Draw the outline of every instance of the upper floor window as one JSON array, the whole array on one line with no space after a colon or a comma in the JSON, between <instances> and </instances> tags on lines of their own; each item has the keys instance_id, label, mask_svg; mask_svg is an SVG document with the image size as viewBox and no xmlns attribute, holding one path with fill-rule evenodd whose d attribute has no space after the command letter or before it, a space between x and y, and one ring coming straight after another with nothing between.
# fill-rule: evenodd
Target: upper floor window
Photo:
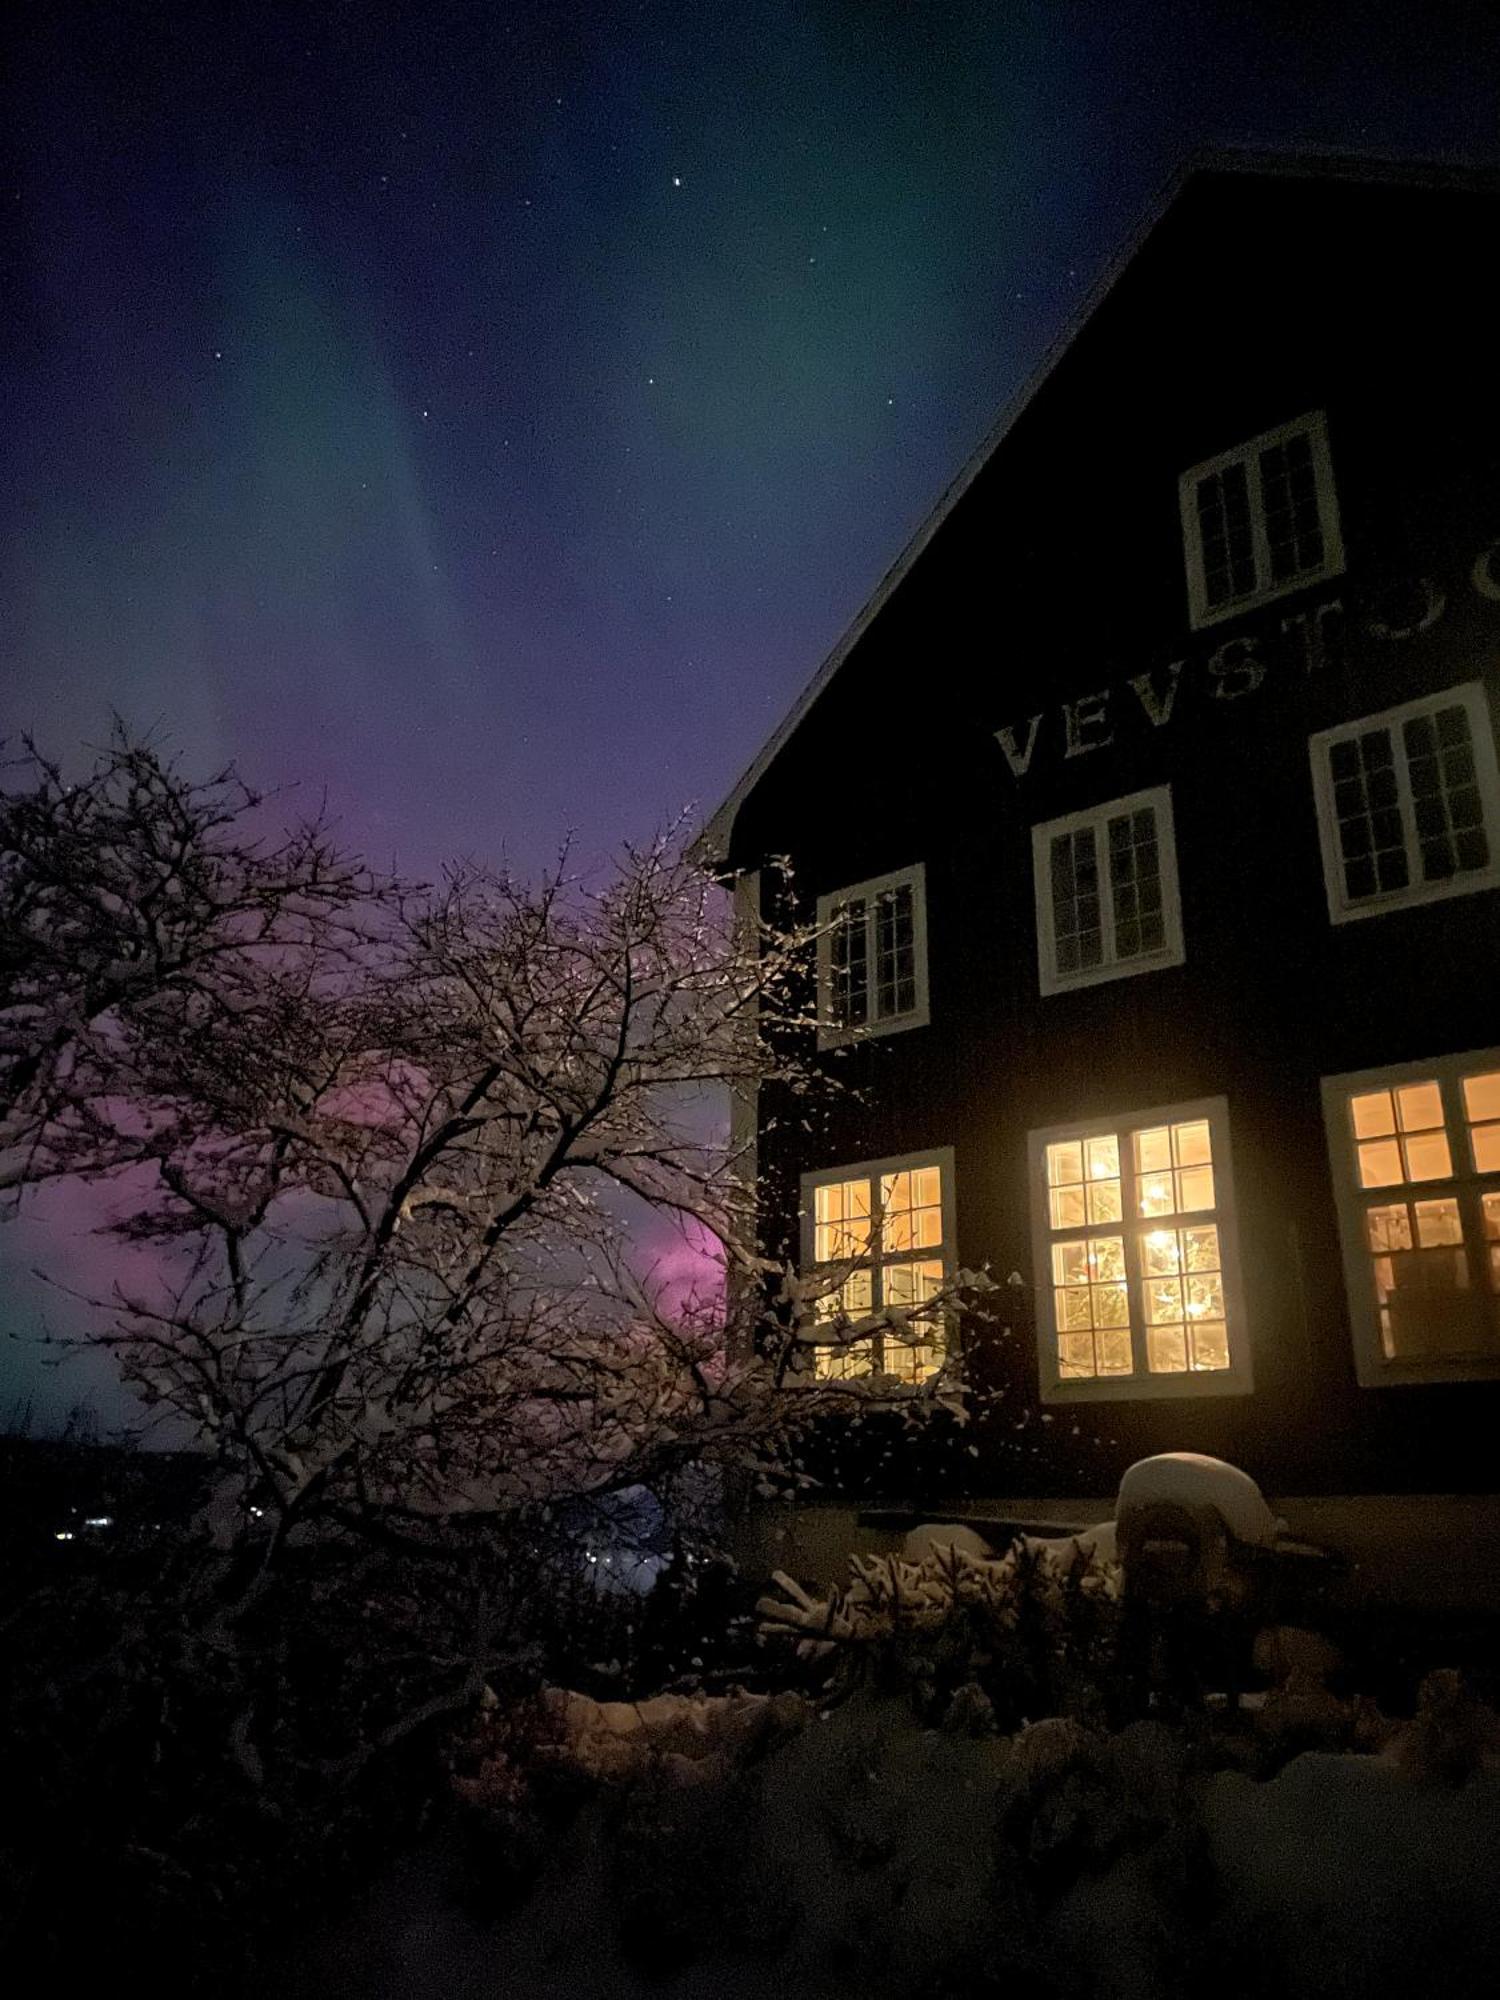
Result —
<instances>
[{"instance_id":1,"label":"upper floor window","mask_svg":"<svg viewBox=\"0 0 1500 2000\"><path fill-rule=\"evenodd\" d=\"M1324 1080L1323 1091L1353 1330L1357 1376L1362 1385L1500 1375L1500 1049Z\"/></svg>"},{"instance_id":2,"label":"upper floor window","mask_svg":"<svg viewBox=\"0 0 1500 2000\"><path fill-rule=\"evenodd\" d=\"M1170 791L1164 787L1128 796L1033 828L1033 857L1037 907L1040 986L1044 995L1184 962Z\"/></svg>"},{"instance_id":3,"label":"upper floor window","mask_svg":"<svg viewBox=\"0 0 1500 2000\"><path fill-rule=\"evenodd\" d=\"M939 1370L946 1350L942 1306L924 1315L922 1308L951 1285L955 1269L953 1249L953 1153L948 1149L803 1176L803 1272L826 1282L815 1309L819 1325L831 1331L838 1322L858 1322L891 1308L908 1318L904 1330L883 1325L860 1338L815 1345L813 1371L818 1379L831 1381L883 1373L913 1386Z\"/></svg>"},{"instance_id":4,"label":"upper floor window","mask_svg":"<svg viewBox=\"0 0 1500 2000\"><path fill-rule=\"evenodd\" d=\"M1236 1393L1250 1389L1248 1345L1239 1294L1226 1101L1219 1098L1116 1118L1075 1123L1031 1134L1040 1384L1044 1401Z\"/></svg>"},{"instance_id":5,"label":"upper floor window","mask_svg":"<svg viewBox=\"0 0 1500 2000\"><path fill-rule=\"evenodd\" d=\"M1184 472L1179 484L1192 627L1197 629L1343 570L1344 559L1324 415L1316 411Z\"/></svg>"},{"instance_id":6,"label":"upper floor window","mask_svg":"<svg viewBox=\"0 0 1500 2000\"><path fill-rule=\"evenodd\" d=\"M1493 733L1483 687L1472 683L1322 732L1310 740L1326 889L1334 923L1500 884L1500 784Z\"/></svg>"},{"instance_id":7,"label":"upper floor window","mask_svg":"<svg viewBox=\"0 0 1500 2000\"><path fill-rule=\"evenodd\" d=\"M817 910L820 1046L926 1024L928 1017L924 867L920 864L819 898Z\"/></svg>"}]
</instances>

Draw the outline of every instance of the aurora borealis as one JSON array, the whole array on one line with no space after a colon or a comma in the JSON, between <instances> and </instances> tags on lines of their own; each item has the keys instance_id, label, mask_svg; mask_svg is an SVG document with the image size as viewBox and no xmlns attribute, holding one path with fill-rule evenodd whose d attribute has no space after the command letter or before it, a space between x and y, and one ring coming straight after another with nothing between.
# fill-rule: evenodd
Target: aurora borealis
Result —
<instances>
[{"instance_id":1,"label":"aurora borealis","mask_svg":"<svg viewBox=\"0 0 1500 2000\"><path fill-rule=\"evenodd\" d=\"M349 842L419 872L458 852L542 864L570 829L589 855L726 792L1187 148L1209 140L1496 160L1500 30L1482 5L1231 5L1228 0L842 0L715 0L715 5L353 0L204 5L117 0L107 6L37 4L17 32L8 126L11 240L1 735L27 729L65 756L106 729L111 710L167 733L200 768L233 756L253 780L327 794ZM11 1317L30 1319L36 1294L16 1275Z\"/></svg>"}]
</instances>

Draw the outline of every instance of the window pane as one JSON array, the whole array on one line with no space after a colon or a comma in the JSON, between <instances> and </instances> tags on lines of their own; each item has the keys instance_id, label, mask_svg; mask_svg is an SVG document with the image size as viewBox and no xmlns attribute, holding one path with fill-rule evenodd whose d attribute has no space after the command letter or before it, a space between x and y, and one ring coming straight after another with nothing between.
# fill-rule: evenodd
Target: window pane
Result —
<instances>
[{"instance_id":1,"label":"window pane","mask_svg":"<svg viewBox=\"0 0 1500 2000\"><path fill-rule=\"evenodd\" d=\"M1475 1170L1482 1173L1500 1172L1500 1123L1485 1125L1477 1125L1472 1128L1471 1133Z\"/></svg>"},{"instance_id":2,"label":"window pane","mask_svg":"<svg viewBox=\"0 0 1500 2000\"><path fill-rule=\"evenodd\" d=\"M1095 1335L1098 1372L1101 1376L1129 1376L1133 1370L1133 1358L1128 1330L1105 1330Z\"/></svg>"},{"instance_id":3,"label":"window pane","mask_svg":"<svg viewBox=\"0 0 1500 2000\"><path fill-rule=\"evenodd\" d=\"M1094 1313L1096 1324L1102 1328L1129 1327L1128 1293L1124 1283L1100 1285L1094 1288Z\"/></svg>"},{"instance_id":4,"label":"window pane","mask_svg":"<svg viewBox=\"0 0 1500 2000\"><path fill-rule=\"evenodd\" d=\"M817 1298L814 1317L820 1322L834 1321L842 1317L854 1320L867 1316L872 1311L873 1293L873 1274L867 1267L850 1272L838 1286Z\"/></svg>"},{"instance_id":5,"label":"window pane","mask_svg":"<svg viewBox=\"0 0 1500 2000\"><path fill-rule=\"evenodd\" d=\"M1050 1225L1055 1230L1082 1227L1086 1219L1085 1191L1082 1186L1049 1189L1049 1203Z\"/></svg>"},{"instance_id":6,"label":"window pane","mask_svg":"<svg viewBox=\"0 0 1500 2000\"><path fill-rule=\"evenodd\" d=\"M1227 1329L1226 1324L1203 1321L1192 1324L1189 1329L1192 1368L1196 1371L1213 1371L1227 1369L1230 1365Z\"/></svg>"},{"instance_id":7,"label":"window pane","mask_svg":"<svg viewBox=\"0 0 1500 2000\"><path fill-rule=\"evenodd\" d=\"M915 1386L935 1374L942 1364L944 1351L940 1344L932 1341L908 1342L898 1341L888 1334L884 1337L882 1371L910 1386Z\"/></svg>"},{"instance_id":8,"label":"window pane","mask_svg":"<svg viewBox=\"0 0 1500 2000\"><path fill-rule=\"evenodd\" d=\"M1175 1278L1152 1278L1143 1285L1146 1323L1150 1325L1182 1322L1185 1316L1182 1280Z\"/></svg>"},{"instance_id":9,"label":"window pane","mask_svg":"<svg viewBox=\"0 0 1500 2000\"><path fill-rule=\"evenodd\" d=\"M1112 1133L1087 1139L1086 1144L1089 1177L1094 1180L1118 1178L1120 1172L1118 1139Z\"/></svg>"},{"instance_id":10,"label":"window pane","mask_svg":"<svg viewBox=\"0 0 1500 2000\"><path fill-rule=\"evenodd\" d=\"M1358 1147L1358 1166L1360 1183L1364 1188L1398 1184L1404 1179L1399 1143L1392 1139L1361 1143Z\"/></svg>"},{"instance_id":11,"label":"window pane","mask_svg":"<svg viewBox=\"0 0 1500 2000\"><path fill-rule=\"evenodd\" d=\"M1174 1163L1179 1166L1207 1164L1212 1160L1210 1128L1206 1119L1176 1125L1171 1128L1174 1154Z\"/></svg>"},{"instance_id":12,"label":"window pane","mask_svg":"<svg viewBox=\"0 0 1500 2000\"><path fill-rule=\"evenodd\" d=\"M1093 1339L1092 1334L1061 1334L1058 1340L1059 1374L1062 1379L1090 1379L1095 1374Z\"/></svg>"},{"instance_id":13,"label":"window pane","mask_svg":"<svg viewBox=\"0 0 1500 2000\"><path fill-rule=\"evenodd\" d=\"M1458 1202L1453 1199L1417 1201L1414 1206L1418 1244L1423 1248L1462 1244L1463 1238Z\"/></svg>"},{"instance_id":14,"label":"window pane","mask_svg":"<svg viewBox=\"0 0 1500 2000\"><path fill-rule=\"evenodd\" d=\"M1417 1133L1401 1141L1405 1157L1407 1176L1411 1181L1425 1181L1448 1178L1451 1174L1451 1158L1448 1140L1445 1131Z\"/></svg>"},{"instance_id":15,"label":"window pane","mask_svg":"<svg viewBox=\"0 0 1500 2000\"><path fill-rule=\"evenodd\" d=\"M1125 1274L1123 1238L1116 1237L1098 1237L1089 1239L1089 1249L1092 1274L1096 1281L1112 1282L1123 1278Z\"/></svg>"},{"instance_id":16,"label":"window pane","mask_svg":"<svg viewBox=\"0 0 1500 2000\"><path fill-rule=\"evenodd\" d=\"M1184 1373L1187 1368L1187 1353L1186 1332L1183 1325L1166 1327L1152 1327L1147 1330L1147 1350L1148 1367L1151 1373Z\"/></svg>"},{"instance_id":17,"label":"window pane","mask_svg":"<svg viewBox=\"0 0 1500 2000\"><path fill-rule=\"evenodd\" d=\"M1413 1247L1410 1214L1406 1204L1389 1206L1373 1207L1367 1211L1366 1226L1369 1245L1372 1251L1379 1253Z\"/></svg>"},{"instance_id":18,"label":"window pane","mask_svg":"<svg viewBox=\"0 0 1500 2000\"><path fill-rule=\"evenodd\" d=\"M825 1380L841 1380L854 1379L872 1374L874 1370L874 1341L866 1340L840 1346L821 1346L814 1349L814 1379Z\"/></svg>"},{"instance_id":19,"label":"window pane","mask_svg":"<svg viewBox=\"0 0 1500 2000\"><path fill-rule=\"evenodd\" d=\"M1423 1081L1399 1087L1395 1093L1399 1126L1403 1132L1419 1131L1442 1127L1444 1119L1440 1088L1436 1081Z\"/></svg>"},{"instance_id":20,"label":"window pane","mask_svg":"<svg viewBox=\"0 0 1500 2000\"><path fill-rule=\"evenodd\" d=\"M1081 1141L1072 1140L1048 1145L1046 1150L1048 1179L1049 1185L1055 1187L1080 1183L1083 1179L1083 1150Z\"/></svg>"},{"instance_id":21,"label":"window pane","mask_svg":"<svg viewBox=\"0 0 1500 2000\"><path fill-rule=\"evenodd\" d=\"M1175 1276L1182 1267L1181 1231L1156 1229L1145 1233L1141 1242L1143 1271L1147 1277L1164 1276Z\"/></svg>"},{"instance_id":22,"label":"window pane","mask_svg":"<svg viewBox=\"0 0 1500 2000\"><path fill-rule=\"evenodd\" d=\"M1144 1216L1160 1215L1172 1212L1174 1207L1174 1197L1171 1171L1142 1175L1137 1184L1139 1212Z\"/></svg>"},{"instance_id":23,"label":"window pane","mask_svg":"<svg viewBox=\"0 0 1500 2000\"><path fill-rule=\"evenodd\" d=\"M882 1273L884 1304L903 1310L919 1306L934 1298L943 1289L944 1269L941 1261L923 1260L919 1262L898 1263L884 1266ZM929 1317L938 1318L940 1308Z\"/></svg>"},{"instance_id":24,"label":"window pane","mask_svg":"<svg viewBox=\"0 0 1500 2000\"><path fill-rule=\"evenodd\" d=\"M1463 1078L1463 1089L1466 1113L1470 1121L1500 1120L1500 1070Z\"/></svg>"},{"instance_id":25,"label":"window pane","mask_svg":"<svg viewBox=\"0 0 1500 2000\"><path fill-rule=\"evenodd\" d=\"M1054 1244L1052 1253L1054 1282L1059 1285L1085 1285L1090 1281L1089 1246L1087 1241Z\"/></svg>"},{"instance_id":26,"label":"window pane","mask_svg":"<svg viewBox=\"0 0 1500 2000\"><path fill-rule=\"evenodd\" d=\"M1092 1182L1088 1188L1088 1221L1095 1224L1120 1221L1122 1216L1121 1182L1117 1179Z\"/></svg>"},{"instance_id":27,"label":"window pane","mask_svg":"<svg viewBox=\"0 0 1500 2000\"><path fill-rule=\"evenodd\" d=\"M1180 1212L1190 1212L1214 1208L1215 1203L1214 1174L1211 1166L1182 1168L1176 1175L1178 1197L1176 1206Z\"/></svg>"},{"instance_id":28,"label":"window pane","mask_svg":"<svg viewBox=\"0 0 1500 2000\"><path fill-rule=\"evenodd\" d=\"M1220 1269L1221 1264L1218 1228L1214 1224L1176 1231L1182 1244L1185 1268L1190 1272Z\"/></svg>"}]
</instances>

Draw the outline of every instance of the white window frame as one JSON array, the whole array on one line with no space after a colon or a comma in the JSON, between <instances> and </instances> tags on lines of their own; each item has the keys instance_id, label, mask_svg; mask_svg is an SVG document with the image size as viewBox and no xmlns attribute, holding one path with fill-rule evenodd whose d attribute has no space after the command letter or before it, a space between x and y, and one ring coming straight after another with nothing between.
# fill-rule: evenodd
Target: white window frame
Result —
<instances>
[{"instance_id":1,"label":"white window frame","mask_svg":"<svg viewBox=\"0 0 1500 2000\"><path fill-rule=\"evenodd\" d=\"M1500 1069L1500 1047L1334 1075L1321 1082L1357 1382L1367 1388L1500 1378L1500 1341L1493 1358L1478 1354L1405 1360L1385 1358L1381 1342L1373 1256L1367 1245L1364 1217L1367 1208L1404 1200L1455 1196L1459 1203L1472 1279L1487 1291L1480 1254L1484 1241L1478 1214L1478 1193L1500 1191L1500 1175L1476 1172L1461 1094L1461 1076L1479 1071ZM1361 1093L1432 1078L1437 1079L1441 1090L1449 1148L1457 1171L1447 1179L1366 1189L1359 1187L1350 1100Z\"/></svg>"},{"instance_id":2,"label":"white window frame","mask_svg":"<svg viewBox=\"0 0 1500 2000\"><path fill-rule=\"evenodd\" d=\"M932 1167L939 1169L942 1225L942 1242L937 1257L930 1251L916 1251L905 1257L844 1260L853 1268L868 1264L878 1271L887 1262L942 1262L945 1288L953 1286L958 1268L955 1238L955 1213L954 1148L947 1146L877 1160L848 1163L802 1173L800 1181L800 1271L805 1278L823 1269L840 1269L843 1265L820 1265L815 1256L815 1190L821 1185L836 1184L864 1178L876 1183L881 1175ZM943 1314L942 1340L951 1355L954 1330L950 1315ZM813 1386L811 1372L803 1377L801 1386ZM883 1301L877 1298L872 1310L880 1311Z\"/></svg>"},{"instance_id":3,"label":"white window frame","mask_svg":"<svg viewBox=\"0 0 1500 2000\"><path fill-rule=\"evenodd\" d=\"M1163 785L1119 798L1032 827L1040 993L1045 997L1130 976L1161 970L1184 963L1185 955L1170 787ZM1116 958L1114 897L1109 883L1107 825L1109 819L1149 807L1156 813L1164 942L1158 950L1124 959ZM1054 910L1051 889L1051 848L1054 838L1093 827L1101 894L1103 959L1100 965L1068 973L1058 973Z\"/></svg>"},{"instance_id":4,"label":"white window frame","mask_svg":"<svg viewBox=\"0 0 1500 2000\"><path fill-rule=\"evenodd\" d=\"M1312 411L1188 469L1179 478L1179 506L1182 524L1191 628L1200 630L1344 572L1345 558L1324 411ZM1302 433L1308 436L1324 550L1323 564L1278 582L1271 582L1271 564L1260 475L1260 452ZM1257 582L1255 590L1213 608L1209 605L1197 505L1197 483L1240 462L1246 469L1252 540Z\"/></svg>"},{"instance_id":5,"label":"white window frame","mask_svg":"<svg viewBox=\"0 0 1500 2000\"><path fill-rule=\"evenodd\" d=\"M1040 1397L1043 1403L1138 1402L1246 1395L1253 1390L1251 1343L1244 1302L1238 1242L1237 1211L1227 1100L1219 1096L1113 1115L1106 1114L1042 1128L1028 1134L1029 1176L1033 1238L1035 1319ZM1132 1351L1136 1366L1130 1377L1061 1378L1051 1255L1053 1243L1117 1225L1054 1231L1050 1226L1046 1150L1050 1144L1112 1131L1119 1136L1123 1155L1136 1131L1204 1119L1210 1124L1216 1199L1213 1210L1197 1212L1200 1220L1218 1228L1230 1367L1221 1370L1154 1375L1145 1365L1144 1318L1140 1308L1141 1275L1129 1244L1145 1225L1139 1217L1125 1217L1117 1227L1126 1238ZM1175 1227L1195 1219L1189 1215L1169 1218Z\"/></svg>"},{"instance_id":6,"label":"white window frame","mask_svg":"<svg viewBox=\"0 0 1500 2000\"><path fill-rule=\"evenodd\" d=\"M930 1019L928 985L924 862L919 863L818 896L817 909L818 1048L824 1049L928 1025ZM866 904L866 958L871 1006L875 1001L875 903L880 893L909 884L913 893L913 931L915 1006L906 1012L847 1026L833 1024L832 937L834 910L850 899L863 898Z\"/></svg>"},{"instance_id":7,"label":"white window frame","mask_svg":"<svg viewBox=\"0 0 1500 2000\"><path fill-rule=\"evenodd\" d=\"M1341 924L1423 904L1500 887L1500 769L1485 686L1476 680L1320 731L1308 740L1326 893L1331 923ZM1433 882L1422 880L1408 766L1399 731L1406 720L1457 704L1463 706L1468 716L1490 856L1488 867ZM1393 739L1395 774L1410 878L1407 886L1350 901L1345 891L1329 753L1335 742L1356 738L1371 729L1389 729Z\"/></svg>"}]
</instances>

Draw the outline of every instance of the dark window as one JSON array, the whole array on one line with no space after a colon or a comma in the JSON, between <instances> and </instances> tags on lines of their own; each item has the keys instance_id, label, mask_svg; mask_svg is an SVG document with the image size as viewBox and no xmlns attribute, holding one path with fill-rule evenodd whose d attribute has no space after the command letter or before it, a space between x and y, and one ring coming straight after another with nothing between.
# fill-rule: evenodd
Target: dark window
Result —
<instances>
[{"instance_id":1,"label":"dark window","mask_svg":"<svg viewBox=\"0 0 1500 2000\"><path fill-rule=\"evenodd\" d=\"M1308 434L1298 432L1284 442L1266 448L1260 455L1261 492L1272 579L1278 583L1323 566L1326 550L1320 523L1315 469Z\"/></svg>"}]
</instances>

